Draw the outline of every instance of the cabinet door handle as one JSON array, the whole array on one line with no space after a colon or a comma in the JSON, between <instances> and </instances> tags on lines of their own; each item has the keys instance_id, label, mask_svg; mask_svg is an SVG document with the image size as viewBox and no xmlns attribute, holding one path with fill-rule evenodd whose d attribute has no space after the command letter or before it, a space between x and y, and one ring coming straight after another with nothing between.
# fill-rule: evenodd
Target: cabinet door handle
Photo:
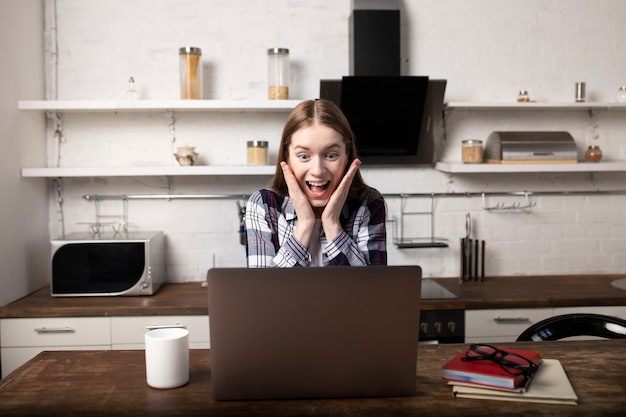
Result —
<instances>
[{"instance_id":1,"label":"cabinet door handle","mask_svg":"<svg viewBox=\"0 0 626 417\"><path fill-rule=\"evenodd\" d=\"M75 333L75 329L71 327L67 326L63 327L58 327L46 328L48 327L35 328L34 331L39 334L56 333Z\"/></svg>"},{"instance_id":2,"label":"cabinet door handle","mask_svg":"<svg viewBox=\"0 0 626 417\"><path fill-rule=\"evenodd\" d=\"M526 317L501 317L499 316L493 319L496 323L529 323L530 319Z\"/></svg>"},{"instance_id":3,"label":"cabinet door handle","mask_svg":"<svg viewBox=\"0 0 626 417\"><path fill-rule=\"evenodd\" d=\"M187 327L183 324L177 323L173 324L161 324L147 325L146 328L147 330L151 330L169 328L185 328Z\"/></svg>"}]
</instances>

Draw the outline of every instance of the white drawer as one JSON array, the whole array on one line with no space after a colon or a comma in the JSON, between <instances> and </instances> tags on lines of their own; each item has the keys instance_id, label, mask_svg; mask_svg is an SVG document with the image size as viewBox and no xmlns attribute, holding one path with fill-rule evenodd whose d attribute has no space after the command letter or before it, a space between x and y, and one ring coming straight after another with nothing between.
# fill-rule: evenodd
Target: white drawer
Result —
<instances>
[{"instance_id":1,"label":"white drawer","mask_svg":"<svg viewBox=\"0 0 626 417\"><path fill-rule=\"evenodd\" d=\"M144 345L144 336L150 326L159 327L165 327L180 326L189 330L189 337L190 347L198 343L209 344L209 324L208 315L195 316L185 315L180 316L145 316L123 317L111 317L112 341L113 346L121 344L134 344L136 348Z\"/></svg>"},{"instance_id":2,"label":"white drawer","mask_svg":"<svg viewBox=\"0 0 626 417\"><path fill-rule=\"evenodd\" d=\"M588 306L582 307L561 307L553 309L553 316L565 314L582 313L589 313L605 315L626 319L626 306L596 306L592 307Z\"/></svg>"},{"instance_id":3,"label":"white drawer","mask_svg":"<svg viewBox=\"0 0 626 417\"><path fill-rule=\"evenodd\" d=\"M478 310L466 310L465 315L465 331L467 339L484 338L486 339L482 341L488 341L486 338L494 338L490 340L506 340L515 341L518 336L527 328L536 323L552 315L552 308L538 308L536 309L500 309Z\"/></svg>"},{"instance_id":4,"label":"white drawer","mask_svg":"<svg viewBox=\"0 0 626 417\"><path fill-rule=\"evenodd\" d=\"M106 317L67 317L63 318L12 318L0 320L0 339L2 347L71 346L83 346L110 345L111 341L110 326L110 319Z\"/></svg>"}]
</instances>

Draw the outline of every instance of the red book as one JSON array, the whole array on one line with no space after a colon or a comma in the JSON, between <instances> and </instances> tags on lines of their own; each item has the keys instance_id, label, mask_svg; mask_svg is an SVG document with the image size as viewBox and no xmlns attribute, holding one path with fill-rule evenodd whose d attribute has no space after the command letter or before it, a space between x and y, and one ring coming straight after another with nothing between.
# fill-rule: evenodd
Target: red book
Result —
<instances>
[{"instance_id":1,"label":"red book","mask_svg":"<svg viewBox=\"0 0 626 417\"><path fill-rule=\"evenodd\" d=\"M442 366L442 375L443 379L451 381L468 383L484 386L508 389L517 389L526 386L529 380L526 375L522 374L518 375L512 375L504 370L499 363L489 360L481 360L467 361L463 360L469 348L463 351L454 357ZM522 356L539 366L541 362L541 358L539 352L530 350L526 350L503 348L504 351Z\"/></svg>"}]
</instances>

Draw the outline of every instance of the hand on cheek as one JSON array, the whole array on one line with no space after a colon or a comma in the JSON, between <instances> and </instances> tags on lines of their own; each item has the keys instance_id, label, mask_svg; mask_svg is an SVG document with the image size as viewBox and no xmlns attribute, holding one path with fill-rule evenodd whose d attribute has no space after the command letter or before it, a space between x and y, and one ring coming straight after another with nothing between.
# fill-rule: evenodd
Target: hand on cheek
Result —
<instances>
[{"instance_id":1,"label":"hand on cheek","mask_svg":"<svg viewBox=\"0 0 626 417\"><path fill-rule=\"evenodd\" d=\"M322 223L326 236L329 241L333 239L341 230L341 225L339 219L342 209L346 201L352 182L361 163L361 160L355 159L350 166L337 188L333 193L329 201L322 214Z\"/></svg>"},{"instance_id":2,"label":"hand on cheek","mask_svg":"<svg viewBox=\"0 0 626 417\"><path fill-rule=\"evenodd\" d=\"M283 161L281 165L284 177L288 187L289 197L293 204L298 218L298 222L294 230L294 235L303 246L308 248L313 227L315 223L315 215L308 199L287 163Z\"/></svg>"}]
</instances>

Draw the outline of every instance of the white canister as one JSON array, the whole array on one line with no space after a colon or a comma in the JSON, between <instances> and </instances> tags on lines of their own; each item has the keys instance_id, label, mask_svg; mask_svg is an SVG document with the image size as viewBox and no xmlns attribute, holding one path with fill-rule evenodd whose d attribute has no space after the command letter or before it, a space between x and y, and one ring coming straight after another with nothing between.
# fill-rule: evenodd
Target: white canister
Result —
<instances>
[{"instance_id":1,"label":"white canister","mask_svg":"<svg viewBox=\"0 0 626 417\"><path fill-rule=\"evenodd\" d=\"M147 384L153 388L166 389L175 388L185 385L189 379L189 330L182 328L161 328L148 331L145 334L145 351L146 373Z\"/></svg>"}]
</instances>

